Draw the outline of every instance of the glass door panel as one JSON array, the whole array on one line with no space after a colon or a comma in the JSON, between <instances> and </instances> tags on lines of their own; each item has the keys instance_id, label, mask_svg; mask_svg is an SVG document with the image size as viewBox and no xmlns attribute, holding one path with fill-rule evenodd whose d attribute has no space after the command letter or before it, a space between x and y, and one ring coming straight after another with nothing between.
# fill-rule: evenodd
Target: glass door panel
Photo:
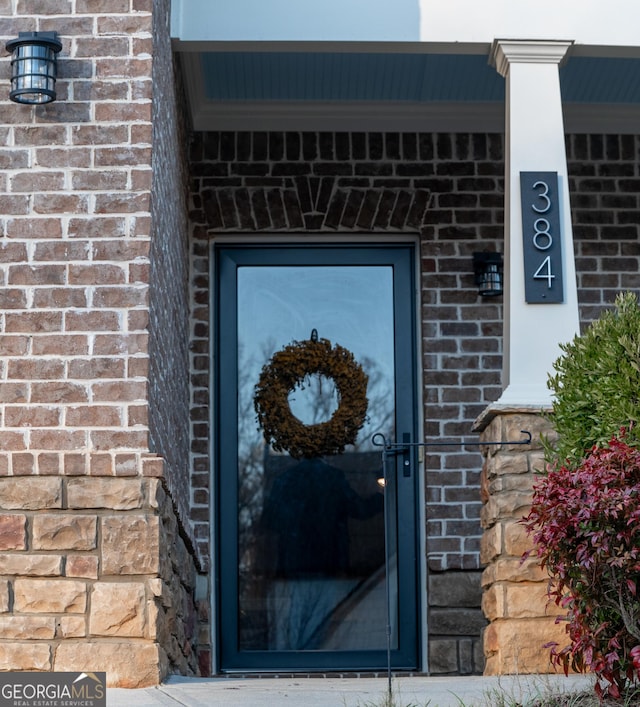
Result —
<instances>
[{"instance_id":1,"label":"glass door panel","mask_svg":"<svg viewBox=\"0 0 640 707\"><path fill-rule=\"evenodd\" d=\"M398 323L412 322L411 254L409 249L289 249L238 248L219 250L218 340L219 344L218 466L220 497L220 657L222 669L295 669L316 670L385 667L389 626L390 648L397 664L416 667L415 478L387 472L387 484L382 486L382 454L371 442L374 432L394 440L398 423L404 433L414 431L412 393L398 401L399 390L412 391L413 326L399 332ZM366 417L356 435L341 453L290 452L266 437L257 420L255 395L263 370L280 350L318 338L347 351L366 375ZM331 376L313 372L299 379L287 396L288 409L305 430L325 426L341 406L340 392ZM399 551L399 532L412 541Z\"/></svg>"}]
</instances>

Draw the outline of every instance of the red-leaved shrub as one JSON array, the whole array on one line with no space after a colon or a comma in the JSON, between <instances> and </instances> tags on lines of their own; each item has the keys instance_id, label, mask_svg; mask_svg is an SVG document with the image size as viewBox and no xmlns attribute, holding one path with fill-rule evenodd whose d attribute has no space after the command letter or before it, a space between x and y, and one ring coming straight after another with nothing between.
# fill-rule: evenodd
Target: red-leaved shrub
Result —
<instances>
[{"instance_id":1,"label":"red-leaved shrub","mask_svg":"<svg viewBox=\"0 0 640 707\"><path fill-rule=\"evenodd\" d=\"M537 554L550 574L549 597L566 611L567 630L571 645L549 644L552 663L563 668L566 674L570 669L582 672L590 669L599 679L596 689L600 696L620 697L624 690L640 678L640 496L640 450L625 443L623 430L620 438L613 437L607 447L594 447L581 463L574 468L559 466L552 468L535 483L532 507L524 522L536 545Z\"/></svg>"}]
</instances>

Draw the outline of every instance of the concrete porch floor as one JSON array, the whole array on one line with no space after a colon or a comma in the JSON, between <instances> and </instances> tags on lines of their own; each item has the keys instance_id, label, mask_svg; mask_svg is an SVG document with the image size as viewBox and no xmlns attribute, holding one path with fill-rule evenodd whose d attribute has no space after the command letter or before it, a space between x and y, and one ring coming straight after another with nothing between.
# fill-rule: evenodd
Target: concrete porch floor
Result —
<instances>
[{"instance_id":1,"label":"concrete porch floor","mask_svg":"<svg viewBox=\"0 0 640 707\"><path fill-rule=\"evenodd\" d=\"M241 705L248 707L355 707L379 707L386 695L388 683L386 678L360 678L356 677L334 678L312 677L288 678L238 678L228 677L203 679L174 676L158 687L135 690L112 688L107 689L107 707L235 707ZM500 695L505 694L511 701L505 701L506 705L519 703L523 705L537 696L590 689L594 679L588 676L534 675L489 677L476 676L428 677L399 677L392 682L397 707L492 707L501 704Z\"/></svg>"}]
</instances>

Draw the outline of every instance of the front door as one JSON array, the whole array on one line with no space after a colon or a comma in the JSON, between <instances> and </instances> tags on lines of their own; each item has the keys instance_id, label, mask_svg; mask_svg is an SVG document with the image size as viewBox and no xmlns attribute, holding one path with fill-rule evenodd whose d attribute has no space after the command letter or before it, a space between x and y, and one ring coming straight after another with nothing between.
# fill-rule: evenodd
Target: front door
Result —
<instances>
[{"instance_id":1,"label":"front door","mask_svg":"<svg viewBox=\"0 0 640 707\"><path fill-rule=\"evenodd\" d=\"M411 246L315 246L230 246L215 248L216 378L214 450L216 489L218 660L221 671L286 671L381 670L390 662L393 669L414 669L418 667L417 478L413 455L390 457L383 470L382 449L371 442L375 433L382 433L388 441L416 439L414 259Z\"/></svg>"}]
</instances>

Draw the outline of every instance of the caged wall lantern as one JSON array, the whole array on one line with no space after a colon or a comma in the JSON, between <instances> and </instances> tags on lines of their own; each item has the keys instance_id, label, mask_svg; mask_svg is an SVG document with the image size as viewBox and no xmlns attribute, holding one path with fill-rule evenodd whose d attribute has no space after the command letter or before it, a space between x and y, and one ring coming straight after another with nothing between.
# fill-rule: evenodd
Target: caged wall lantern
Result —
<instances>
[{"instance_id":1,"label":"caged wall lantern","mask_svg":"<svg viewBox=\"0 0 640 707\"><path fill-rule=\"evenodd\" d=\"M484 297L497 296L503 294L503 259L501 254L496 252L477 252L473 254L473 259L475 278L475 282L478 287L479 294Z\"/></svg>"},{"instance_id":2,"label":"caged wall lantern","mask_svg":"<svg viewBox=\"0 0 640 707\"><path fill-rule=\"evenodd\" d=\"M56 100L55 86L57 71L56 62L58 53L63 48L56 32L20 32L18 38L10 40L6 45L6 50L11 52L11 89L9 97L14 102L26 104L45 104Z\"/></svg>"}]
</instances>

